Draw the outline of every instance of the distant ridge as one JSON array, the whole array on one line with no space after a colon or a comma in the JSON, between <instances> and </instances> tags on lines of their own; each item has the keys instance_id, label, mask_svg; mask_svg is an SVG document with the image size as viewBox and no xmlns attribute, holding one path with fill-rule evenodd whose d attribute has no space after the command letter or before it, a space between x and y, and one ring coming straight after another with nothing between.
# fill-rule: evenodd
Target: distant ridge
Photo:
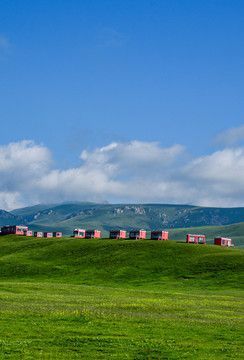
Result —
<instances>
[{"instance_id":1,"label":"distant ridge","mask_svg":"<svg viewBox=\"0 0 244 360\"><path fill-rule=\"evenodd\" d=\"M22 224L27 224L27 220L23 216L15 215L11 213L4 210L0 210L0 225L1 227L5 225L13 225L17 223Z\"/></svg>"},{"instance_id":2,"label":"distant ridge","mask_svg":"<svg viewBox=\"0 0 244 360\"><path fill-rule=\"evenodd\" d=\"M102 236L108 236L109 229L116 228L123 228L128 231L132 228L143 228L148 231L155 229L168 229L187 228L209 226L221 226L244 222L244 207L230 208L203 207L191 205L153 204L110 204L86 202L66 202L61 204L40 204L7 212L3 210L0 214L0 222L1 226L8 224L28 224L33 230L43 228L47 230L54 231L60 230L66 235L71 235L74 228L78 227L85 228L96 228L102 230Z\"/></svg>"}]
</instances>

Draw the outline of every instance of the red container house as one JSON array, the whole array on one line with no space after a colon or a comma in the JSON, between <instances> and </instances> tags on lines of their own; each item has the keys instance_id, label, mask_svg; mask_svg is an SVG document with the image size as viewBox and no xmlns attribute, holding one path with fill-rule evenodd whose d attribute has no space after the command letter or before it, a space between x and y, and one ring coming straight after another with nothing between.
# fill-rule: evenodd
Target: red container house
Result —
<instances>
[{"instance_id":1,"label":"red container house","mask_svg":"<svg viewBox=\"0 0 244 360\"><path fill-rule=\"evenodd\" d=\"M43 232L41 232L37 231L39 232L34 232L34 237L37 237L42 238L43 236Z\"/></svg>"},{"instance_id":2,"label":"red container house","mask_svg":"<svg viewBox=\"0 0 244 360\"><path fill-rule=\"evenodd\" d=\"M205 239L205 235L188 234L187 234L186 239L186 243L191 243L202 244L206 244Z\"/></svg>"},{"instance_id":3,"label":"red container house","mask_svg":"<svg viewBox=\"0 0 244 360\"><path fill-rule=\"evenodd\" d=\"M85 237L86 238L100 238L101 236L101 231L97 230L86 230Z\"/></svg>"},{"instance_id":4,"label":"red container house","mask_svg":"<svg viewBox=\"0 0 244 360\"><path fill-rule=\"evenodd\" d=\"M33 232L30 230L26 230L28 231L24 231L24 235L27 236L33 236Z\"/></svg>"},{"instance_id":5,"label":"red container house","mask_svg":"<svg viewBox=\"0 0 244 360\"><path fill-rule=\"evenodd\" d=\"M53 237L62 237L62 232L53 232Z\"/></svg>"},{"instance_id":6,"label":"red container house","mask_svg":"<svg viewBox=\"0 0 244 360\"><path fill-rule=\"evenodd\" d=\"M132 239L146 239L146 230L140 229L139 230L137 229L135 230L130 230L129 234L129 238Z\"/></svg>"},{"instance_id":7,"label":"red container house","mask_svg":"<svg viewBox=\"0 0 244 360\"><path fill-rule=\"evenodd\" d=\"M44 232L44 238L52 238L53 237L53 233L51 232Z\"/></svg>"},{"instance_id":8,"label":"red container house","mask_svg":"<svg viewBox=\"0 0 244 360\"><path fill-rule=\"evenodd\" d=\"M85 238L86 236L86 230L82 229L74 229L73 232L73 237L80 238Z\"/></svg>"},{"instance_id":9,"label":"red container house","mask_svg":"<svg viewBox=\"0 0 244 360\"><path fill-rule=\"evenodd\" d=\"M156 240L168 240L168 233L167 231L157 230L153 230L155 231L151 231L151 239Z\"/></svg>"},{"instance_id":10,"label":"red container house","mask_svg":"<svg viewBox=\"0 0 244 360\"><path fill-rule=\"evenodd\" d=\"M109 238L112 239L125 239L126 237L126 230L111 230L110 233Z\"/></svg>"},{"instance_id":11,"label":"red container house","mask_svg":"<svg viewBox=\"0 0 244 360\"><path fill-rule=\"evenodd\" d=\"M231 247L235 246L231 243L233 241L229 238L220 237L216 237L214 240L214 245L225 246L230 247L233 246Z\"/></svg>"},{"instance_id":12,"label":"red container house","mask_svg":"<svg viewBox=\"0 0 244 360\"><path fill-rule=\"evenodd\" d=\"M24 235L25 235L25 233L28 229L28 227L26 226L17 226L15 225L11 226L7 225L9 226L5 226L1 228L1 231L3 235L9 234Z\"/></svg>"}]
</instances>

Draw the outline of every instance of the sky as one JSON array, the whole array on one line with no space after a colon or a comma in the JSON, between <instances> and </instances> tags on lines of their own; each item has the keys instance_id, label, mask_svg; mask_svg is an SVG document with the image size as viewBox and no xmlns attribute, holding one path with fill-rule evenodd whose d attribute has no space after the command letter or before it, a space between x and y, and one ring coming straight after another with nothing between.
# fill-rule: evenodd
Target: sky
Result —
<instances>
[{"instance_id":1,"label":"sky","mask_svg":"<svg viewBox=\"0 0 244 360\"><path fill-rule=\"evenodd\" d=\"M8 210L40 203L56 203L66 201L86 201L120 203L161 203L227 207L244 206L244 4L241 0L112 0L51 0L33 1L22 0L0 1L0 116L1 130L0 153L0 208Z\"/></svg>"}]
</instances>

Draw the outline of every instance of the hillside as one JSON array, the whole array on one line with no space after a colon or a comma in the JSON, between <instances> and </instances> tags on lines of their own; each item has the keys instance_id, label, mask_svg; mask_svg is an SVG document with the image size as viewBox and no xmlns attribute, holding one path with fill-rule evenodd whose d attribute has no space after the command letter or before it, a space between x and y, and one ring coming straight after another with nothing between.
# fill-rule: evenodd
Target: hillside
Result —
<instances>
[{"instance_id":1,"label":"hillside","mask_svg":"<svg viewBox=\"0 0 244 360\"><path fill-rule=\"evenodd\" d=\"M78 203L66 203L57 205L39 205L22 209L17 209L11 212L15 216L20 216L34 229L33 227L47 226L51 231L60 230L67 235L72 234L73 229L77 227L84 228L97 228L101 230L104 237L108 235L108 231L113 227L123 228L128 231L132 228L143 228L149 231L158 228L169 228L167 229L194 227L211 226L220 226L237 223L244 221L244 208L209 208L186 205L137 204L112 204Z\"/></svg>"},{"instance_id":2,"label":"hillside","mask_svg":"<svg viewBox=\"0 0 244 360\"><path fill-rule=\"evenodd\" d=\"M92 285L129 287L133 286L145 288L166 288L169 281L171 286L197 288L242 288L241 278L244 266L244 250L224 248L208 245L196 245L181 243L174 241L161 242L149 240L132 241L128 240L94 240L67 238L55 239L40 239L9 235L0 238L0 280L7 279L29 281L46 281Z\"/></svg>"},{"instance_id":3,"label":"hillside","mask_svg":"<svg viewBox=\"0 0 244 360\"><path fill-rule=\"evenodd\" d=\"M20 215L16 215L12 213L8 212L4 210L0 210L0 227L4 226L5 225L13 225L21 223L22 224L27 224L28 221L24 217Z\"/></svg>"},{"instance_id":4,"label":"hillside","mask_svg":"<svg viewBox=\"0 0 244 360\"><path fill-rule=\"evenodd\" d=\"M186 235L188 233L205 234L206 238L206 244L214 244L214 237L219 236L228 237L232 239L233 244L237 247L244 248L244 223L237 223L239 224L234 224L222 226L209 226L190 228L170 229L170 238L180 241L185 241Z\"/></svg>"}]
</instances>

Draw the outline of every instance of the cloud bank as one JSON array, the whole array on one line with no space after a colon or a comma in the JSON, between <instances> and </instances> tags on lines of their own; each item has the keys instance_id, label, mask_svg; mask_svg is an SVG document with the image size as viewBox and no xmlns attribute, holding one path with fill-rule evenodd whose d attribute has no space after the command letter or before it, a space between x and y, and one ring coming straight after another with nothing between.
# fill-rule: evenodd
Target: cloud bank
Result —
<instances>
[{"instance_id":1,"label":"cloud bank","mask_svg":"<svg viewBox=\"0 0 244 360\"><path fill-rule=\"evenodd\" d=\"M237 144L239 141L243 141L244 139L244 125L239 127L234 127L227 130L217 135L216 140L215 138L215 143L219 145L226 146L226 145L229 146Z\"/></svg>"},{"instance_id":2,"label":"cloud bank","mask_svg":"<svg viewBox=\"0 0 244 360\"><path fill-rule=\"evenodd\" d=\"M83 150L80 155L80 162L79 166L67 169L54 169L52 155L48 148L32 141L25 140L0 147L0 208L8 210L38 203L45 203L67 201L101 201L108 200L112 202L144 202L193 204L208 206L244 206L244 147L230 148L215 152L210 155L187 160L185 148L181 145L177 144L168 148L161 147L159 143L134 141L123 143L114 142L106 146L89 151Z\"/></svg>"}]
</instances>

